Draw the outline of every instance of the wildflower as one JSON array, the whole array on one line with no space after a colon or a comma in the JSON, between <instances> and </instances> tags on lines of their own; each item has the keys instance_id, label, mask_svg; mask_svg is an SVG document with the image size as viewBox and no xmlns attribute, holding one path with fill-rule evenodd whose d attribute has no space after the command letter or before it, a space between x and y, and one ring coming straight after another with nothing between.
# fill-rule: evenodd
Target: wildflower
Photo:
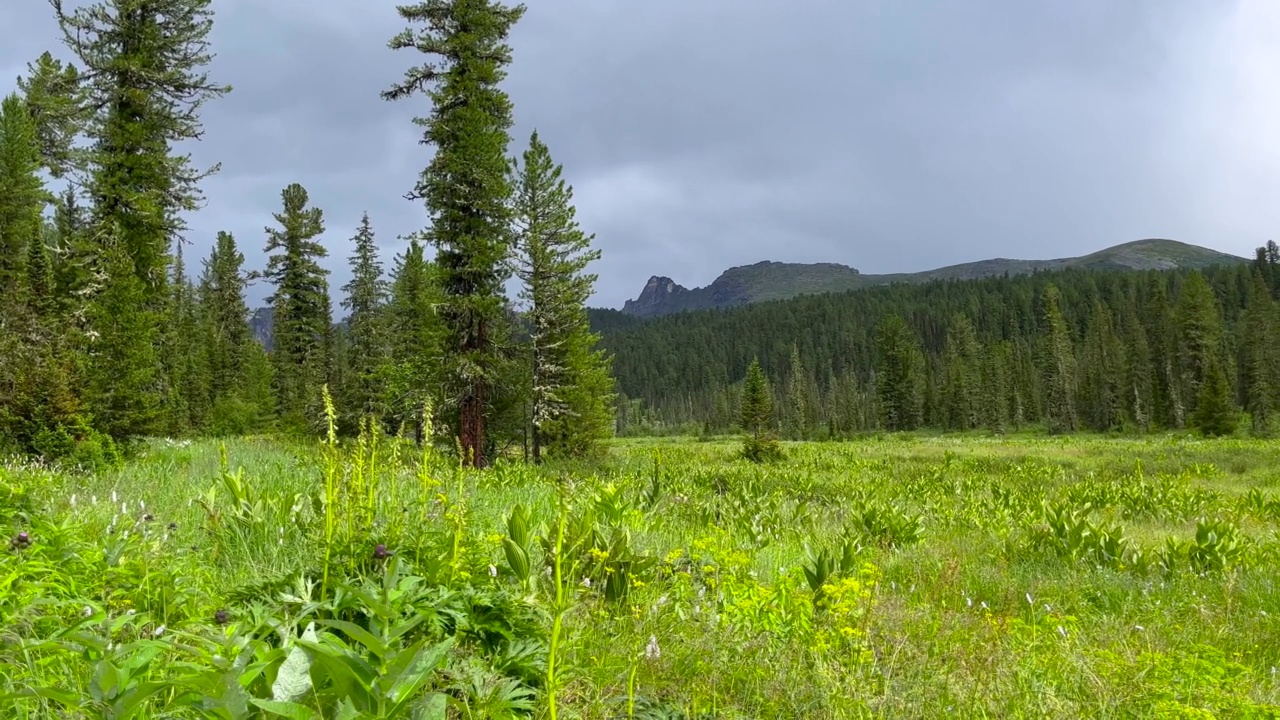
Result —
<instances>
[{"instance_id":1,"label":"wildflower","mask_svg":"<svg viewBox=\"0 0 1280 720\"><path fill-rule=\"evenodd\" d=\"M380 560L387 558L390 554L384 544L377 544L373 553L374 558Z\"/></svg>"},{"instance_id":2,"label":"wildflower","mask_svg":"<svg viewBox=\"0 0 1280 720\"><path fill-rule=\"evenodd\" d=\"M226 625L231 619L229 612L224 609L219 609L214 616L215 622L220 625Z\"/></svg>"},{"instance_id":3,"label":"wildflower","mask_svg":"<svg viewBox=\"0 0 1280 720\"><path fill-rule=\"evenodd\" d=\"M111 494L111 500L113 504L117 502L118 502L118 498L117 494L115 490L113 490Z\"/></svg>"},{"instance_id":4,"label":"wildflower","mask_svg":"<svg viewBox=\"0 0 1280 720\"><path fill-rule=\"evenodd\" d=\"M1025 598L1029 605L1033 605L1034 603L1032 597L1030 593L1026 593Z\"/></svg>"},{"instance_id":5,"label":"wildflower","mask_svg":"<svg viewBox=\"0 0 1280 720\"><path fill-rule=\"evenodd\" d=\"M1059 625L1058 624L1057 629L1057 630L1060 635L1065 638L1067 636L1067 632L1063 626Z\"/></svg>"},{"instance_id":6,"label":"wildflower","mask_svg":"<svg viewBox=\"0 0 1280 720\"><path fill-rule=\"evenodd\" d=\"M496 566L490 563L489 568L489 575L496 578L498 573Z\"/></svg>"},{"instance_id":7,"label":"wildflower","mask_svg":"<svg viewBox=\"0 0 1280 720\"><path fill-rule=\"evenodd\" d=\"M81 612L84 617L89 617L93 615L93 607L86 605Z\"/></svg>"},{"instance_id":8,"label":"wildflower","mask_svg":"<svg viewBox=\"0 0 1280 720\"><path fill-rule=\"evenodd\" d=\"M661 652L655 635L651 635L646 646L644 653L646 659L651 661L660 658Z\"/></svg>"},{"instance_id":9,"label":"wildflower","mask_svg":"<svg viewBox=\"0 0 1280 720\"><path fill-rule=\"evenodd\" d=\"M10 550L20 550L29 547L31 543L28 533L24 531L25 532L20 532L11 539L10 546Z\"/></svg>"},{"instance_id":10,"label":"wildflower","mask_svg":"<svg viewBox=\"0 0 1280 720\"><path fill-rule=\"evenodd\" d=\"M163 635L163 634L167 628L167 626L163 624L153 630L152 636L157 638Z\"/></svg>"},{"instance_id":11,"label":"wildflower","mask_svg":"<svg viewBox=\"0 0 1280 720\"><path fill-rule=\"evenodd\" d=\"M591 587L591 579L588 577L584 577L581 583L584 587L589 588Z\"/></svg>"},{"instance_id":12,"label":"wildflower","mask_svg":"<svg viewBox=\"0 0 1280 720\"><path fill-rule=\"evenodd\" d=\"M77 498L76 494L72 494L70 497L70 505L75 508Z\"/></svg>"}]
</instances>

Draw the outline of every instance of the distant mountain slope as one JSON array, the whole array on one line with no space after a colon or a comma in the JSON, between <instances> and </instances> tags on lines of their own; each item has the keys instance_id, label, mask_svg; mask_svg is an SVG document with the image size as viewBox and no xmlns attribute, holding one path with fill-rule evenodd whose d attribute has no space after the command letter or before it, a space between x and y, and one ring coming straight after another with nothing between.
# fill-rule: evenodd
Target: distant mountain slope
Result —
<instances>
[{"instance_id":1,"label":"distant mountain slope","mask_svg":"<svg viewBox=\"0 0 1280 720\"><path fill-rule=\"evenodd\" d=\"M809 294L827 293L899 282L916 283L949 279L961 280L1003 275L1020 275L1040 271L1074 269L1109 270L1153 270L1203 267L1247 262L1248 259L1169 239L1145 239L1114 246L1085 256L1045 260L1022 260L999 258L955 265L922 272L875 275L862 274L856 269L833 263L807 264L771 262L767 261L731 268L706 287L688 289L663 276L652 276L638 297L625 303L621 312L636 317L653 317L683 311L730 307Z\"/></svg>"}]
</instances>

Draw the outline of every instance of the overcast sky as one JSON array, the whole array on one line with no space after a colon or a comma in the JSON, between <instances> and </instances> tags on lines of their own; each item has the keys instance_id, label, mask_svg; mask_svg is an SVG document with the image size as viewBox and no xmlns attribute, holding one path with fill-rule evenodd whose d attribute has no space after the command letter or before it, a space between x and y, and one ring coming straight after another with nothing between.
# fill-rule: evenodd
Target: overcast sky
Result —
<instances>
[{"instance_id":1,"label":"overcast sky","mask_svg":"<svg viewBox=\"0 0 1280 720\"><path fill-rule=\"evenodd\" d=\"M705 285L728 267L764 260L844 263L869 273L913 271L992 257L1041 258L1072 256L1143 237L1169 237L1245 256L1275 234L1280 182L1280 1L1254 0L533 0L511 39L515 56L506 85L517 109L512 155L522 150L535 126L575 187L579 218L603 251L594 305L617 306L639 292L649 275L666 275L689 287ZM210 204L192 220L188 257L206 255L216 230L233 231L254 268L263 265L264 230L286 184L300 181L326 216L332 288L344 283L352 233L362 211L370 212L386 266L405 244L397 238L425 225L425 210L402 198L429 156L410 117L428 112L424 99L387 103L377 95L422 57L386 49L386 41L402 27L393 3L376 0L215 0L213 77L236 89L205 108L206 139L192 150L199 163L223 162L223 171L205 185ZM48 48L65 56L47 0L0 0L0 91L8 92L29 61Z\"/></svg>"}]
</instances>

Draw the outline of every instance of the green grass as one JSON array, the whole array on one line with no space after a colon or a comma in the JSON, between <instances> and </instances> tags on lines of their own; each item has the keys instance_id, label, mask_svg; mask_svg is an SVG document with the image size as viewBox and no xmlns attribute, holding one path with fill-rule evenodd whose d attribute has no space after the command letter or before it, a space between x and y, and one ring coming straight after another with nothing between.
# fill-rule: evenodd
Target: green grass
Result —
<instances>
[{"instance_id":1,"label":"green grass","mask_svg":"<svg viewBox=\"0 0 1280 720\"><path fill-rule=\"evenodd\" d=\"M446 457L383 441L339 448L263 438L228 441L223 469L217 442L157 442L119 471L85 477L12 463L0 472L0 524L9 538L28 531L31 544L0 553L0 697L41 687L37 697L1 697L0 717L637 717L1280 718L1280 591L1276 443L1248 440L913 436L868 438L848 443L784 444L787 459L761 468L737 459L735 440L620 440L594 465L532 468L515 463L478 473L459 472ZM517 504L530 512L528 532L507 525ZM298 676L310 679L296 695L272 689ZM559 587L552 556L562 522ZM399 677L404 695L378 695ZM547 669L556 618L554 672Z\"/></svg>"}]
</instances>

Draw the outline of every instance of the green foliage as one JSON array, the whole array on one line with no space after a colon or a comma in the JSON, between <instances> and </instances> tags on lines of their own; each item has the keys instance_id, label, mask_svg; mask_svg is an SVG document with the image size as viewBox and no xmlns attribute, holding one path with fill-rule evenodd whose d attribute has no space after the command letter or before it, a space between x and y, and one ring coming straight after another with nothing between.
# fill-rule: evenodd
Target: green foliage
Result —
<instances>
[{"instance_id":1,"label":"green foliage","mask_svg":"<svg viewBox=\"0 0 1280 720\"><path fill-rule=\"evenodd\" d=\"M889 430L914 430L921 424L924 398L923 387L924 359L920 350L916 334L899 315L893 314L881 322L877 329L876 343L877 373L875 378L882 425Z\"/></svg>"},{"instance_id":2,"label":"green foliage","mask_svg":"<svg viewBox=\"0 0 1280 720\"><path fill-rule=\"evenodd\" d=\"M748 367L743 387L740 405L740 425L747 434L743 441L742 456L750 462L761 463L776 461L782 458L782 450L776 439L772 436L773 418L773 403L770 388L758 360L754 358Z\"/></svg>"},{"instance_id":3,"label":"green foliage","mask_svg":"<svg viewBox=\"0 0 1280 720\"><path fill-rule=\"evenodd\" d=\"M399 100L422 92L432 101L432 114L415 120L424 130L423 141L436 149L429 165L424 169L411 197L425 202L432 226L429 236L437 248L436 262L443 292L441 316L445 330L444 385L458 412L457 433L465 462L481 467L487 465L486 420L505 366L502 349L506 313L502 287L509 274L506 262L510 249L508 200L511 194L507 150L512 114L511 102L500 86L511 57L507 34L524 13L524 6L508 7L492 0L428 0L397 8L403 20L427 25L422 31L407 29L390 40L391 49L413 49L432 57L425 64L410 68L402 81L383 93L384 99Z\"/></svg>"},{"instance_id":4,"label":"green foliage","mask_svg":"<svg viewBox=\"0 0 1280 720\"><path fill-rule=\"evenodd\" d=\"M587 265L600 258L600 251L590 249L594 237L581 231L575 218L572 189L562 177L562 168L553 162L549 150L534 131L521 162L515 164L513 213L515 246L515 273L522 283L519 297L528 304L523 316L529 331L530 419L531 451L534 462L541 460L544 443L550 457L580 457L598 452L599 442L612 434L613 382L607 356L595 348L599 338L589 327L585 306L597 276L586 272Z\"/></svg>"},{"instance_id":5,"label":"green foliage","mask_svg":"<svg viewBox=\"0 0 1280 720\"><path fill-rule=\"evenodd\" d=\"M695 717L714 705L720 717L847 717L851 708L879 707L900 714L1066 717L1200 711L1229 715L1265 714L1275 702L1267 618L1276 554L1274 499L1264 490L1272 451L1262 440L974 438L869 439L851 443L801 443L766 472L729 460L730 442L615 442L596 479L581 466L503 464L477 473L384 436L368 423L363 436L344 446L229 440L223 460L212 442L151 443L118 469L69 476L37 465L0 468L0 522L8 547L0 553L0 713L15 717L86 713L104 717L395 717L432 712L448 717L557 715L607 718L628 711ZM1138 532L1122 532L1116 517L1140 518Z\"/></svg>"},{"instance_id":6,"label":"green foliage","mask_svg":"<svg viewBox=\"0 0 1280 720\"><path fill-rule=\"evenodd\" d=\"M312 428L308 418L317 417L320 405L319 389L329 378L331 315L326 271L318 262L327 255L327 250L316 238L324 232L323 213L319 208L309 207L307 190L294 182L281 192L283 210L274 214L280 229L267 228L268 264L264 275L274 286L274 292L268 299L273 308L273 344L271 353L277 410L283 427L296 432Z\"/></svg>"},{"instance_id":7,"label":"green foliage","mask_svg":"<svg viewBox=\"0 0 1280 720\"><path fill-rule=\"evenodd\" d=\"M438 278L433 265L425 260L423 246L413 238L393 269L391 297L388 309L391 344L391 364L384 368L381 386L384 394L383 403L397 426L412 425L415 436L421 440L424 423L432 419L419 416L425 402L431 401L437 407L443 398L436 389L439 381L439 360L442 350L442 332L438 312L441 295Z\"/></svg>"},{"instance_id":8,"label":"green foliage","mask_svg":"<svg viewBox=\"0 0 1280 720\"><path fill-rule=\"evenodd\" d=\"M1237 405L1266 408L1280 383L1273 379L1271 344L1249 338L1266 338L1267 304L1256 301L1259 312L1246 312L1254 268L1241 262L1199 271L1103 272L1044 272L1029 276L877 287L710 312L687 313L622 323L594 310L592 316L614 361L626 434L665 434L698 426L706 436L732 432L736 418L728 410L737 391L720 369L742 367L758 356L769 379L778 386L781 423L790 437L848 437L888 427L882 393L895 386L880 382L891 364L877 353L879 328L895 314L906 320L923 355L914 385L920 397L922 427L952 430L984 428L1000 433L1038 426L1065 433L1079 427L1111 432L1185 429L1191 421L1199 386L1184 369L1193 364L1181 338L1217 334L1216 350ZM803 367L804 377L793 380L792 367ZM802 422L792 399L805 405ZM794 348L799 362L786 362Z\"/></svg>"},{"instance_id":9,"label":"green foliage","mask_svg":"<svg viewBox=\"0 0 1280 720\"><path fill-rule=\"evenodd\" d=\"M1210 360L1200 385L1195 409L1192 420L1194 425L1203 435L1210 436L1229 435L1235 431L1238 421L1238 412L1232 400L1229 386L1224 372L1216 360Z\"/></svg>"},{"instance_id":10,"label":"green foliage","mask_svg":"<svg viewBox=\"0 0 1280 720\"><path fill-rule=\"evenodd\" d=\"M41 166L36 139L36 128L23 100L17 93L11 93L0 102L0 296L5 308L25 292L26 267L29 245L43 242L43 225L41 214L48 197L38 173Z\"/></svg>"},{"instance_id":11,"label":"green foliage","mask_svg":"<svg viewBox=\"0 0 1280 720\"><path fill-rule=\"evenodd\" d=\"M341 306L348 311L347 328L350 377L344 394L342 406L356 418L371 415L380 418L384 416L383 397L379 383L389 360L390 348L386 312L388 290L377 255L377 247L373 230L367 212L362 217L354 241L354 252L350 259L353 278L341 289L347 294Z\"/></svg>"}]
</instances>

